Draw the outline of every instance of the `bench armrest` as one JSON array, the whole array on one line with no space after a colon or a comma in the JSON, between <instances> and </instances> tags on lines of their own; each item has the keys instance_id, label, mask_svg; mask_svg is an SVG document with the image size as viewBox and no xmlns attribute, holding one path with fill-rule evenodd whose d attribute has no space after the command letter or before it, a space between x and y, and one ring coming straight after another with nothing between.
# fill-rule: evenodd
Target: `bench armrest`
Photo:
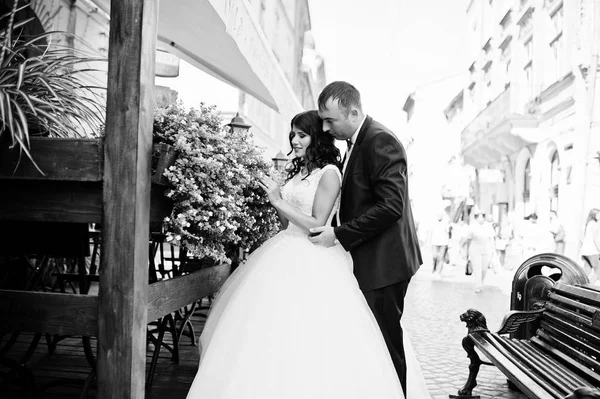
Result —
<instances>
[{"instance_id":1,"label":"bench armrest","mask_svg":"<svg viewBox=\"0 0 600 399\"><path fill-rule=\"evenodd\" d=\"M532 322L538 319L543 313L545 309L541 308L536 310L528 311L510 311L504 318L501 324L500 328L497 332L498 335L507 334L516 332L520 325Z\"/></svg>"},{"instance_id":2,"label":"bench armrest","mask_svg":"<svg viewBox=\"0 0 600 399\"><path fill-rule=\"evenodd\" d=\"M545 309L541 307L535 310L529 311L510 311L504 318L502 322L501 327L496 334L508 334L516 331L520 325L535 321L541 316ZM489 332L487 325L487 320L483 314L475 309L468 309L466 312L460 315L460 320L466 323L469 334L477 332Z\"/></svg>"}]
</instances>

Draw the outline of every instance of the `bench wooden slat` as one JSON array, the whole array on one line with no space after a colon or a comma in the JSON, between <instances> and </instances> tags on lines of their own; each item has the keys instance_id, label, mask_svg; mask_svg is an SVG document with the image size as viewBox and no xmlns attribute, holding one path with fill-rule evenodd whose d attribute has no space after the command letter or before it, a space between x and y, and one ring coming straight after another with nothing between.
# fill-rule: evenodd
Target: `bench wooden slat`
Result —
<instances>
[{"instance_id":1,"label":"bench wooden slat","mask_svg":"<svg viewBox=\"0 0 600 399\"><path fill-rule=\"evenodd\" d=\"M564 396L553 387L542 381L530 370L519 367L519 362L500 345L495 342L493 334L489 333L475 333L469 335L476 344L479 349L524 393L531 398L543 399L550 398L561 398Z\"/></svg>"},{"instance_id":2,"label":"bench wooden slat","mask_svg":"<svg viewBox=\"0 0 600 399\"><path fill-rule=\"evenodd\" d=\"M558 369L555 364L549 362L546 356L538 351L534 351L528 350L523 343L518 340L502 337L501 336L500 343L523 362L533 369L537 370L536 374L543 377L547 383L553 385L566 396L576 388L580 386L580 382L570 376L575 373L566 369Z\"/></svg>"},{"instance_id":3,"label":"bench wooden slat","mask_svg":"<svg viewBox=\"0 0 600 399\"><path fill-rule=\"evenodd\" d=\"M600 308L600 292L593 290L588 289L583 286L578 286L570 285L562 283L557 283L553 288L554 291L559 293L570 297L574 297L594 306Z\"/></svg>"},{"instance_id":4,"label":"bench wooden slat","mask_svg":"<svg viewBox=\"0 0 600 399\"><path fill-rule=\"evenodd\" d=\"M565 329L573 334L578 335L586 339L590 343L596 346L597 349L600 350L600 337L598 333L587 327L569 322L554 315L549 312L545 313L542 319L561 327Z\"/></svg>"},{"instance_id":5,"label":"bench wooden slat","mask_svg":"<svg viewBox=\"0 0 600 399\"><path fill-rule=\"evenodd\" d=\"M553 334L547 333L549 332L541 328L537 333L538 337L542 338L556 349L562 352L569 357L573 359L576 359L588 366L593 368L596 370L600 370L600 362L579 350L578 351L579 346L574 346L574 344L579 345L575 341L566 339L564 335L556 335L557 330L552 331ZM600 375L598 375L598 378L600 382Z\"/></svg>"},{"instance_id":6,"label":"bench wooden slat","mask_svg":"<svg viewBox=\"0 0 600 399\"><path fill-rule=\"evenodd\" d=\"M584 324L585 326L592 327L592 322L591 318L586 316L567 309L562 308L553 303L547 302L545 306L547 311L555 313L563 318L565 318L577 323Z\"/></svg>"},{"instance_id":7,"label":"bench wooden slat","mask_svg":"<svg viewBox=\"0 0 600 399\"><path fill-rule=\"evenodd\" d=\"M583 312L592 317L598 308L570 298L559 294L554 292L549 292L548 297L551 301L560 303L576 309Z\"/></svg>"},{"instance_id":8,"label":"bench wooden slat","mask_svg":"<svg viewBox=\"0 0 600 399\"><path fill-rule=\"evenodd\" d=\"M598 375L591 370L570 357L555 347L551 344L543 340L536 336L531 338L531 342L548 353L555 357L559 358L562 363L566 365L570 368L576 370L580 373L579 375L589 380L594 382L593 386L600 386L600 380L598 377Z\"/></svg>"},{"instance_id":9,"label":"bench wooden slat","mask_svg":"<svg viewBox=\"0 0 600 399\"><path fill-rule=\"evenodd\" d=\"M582 378L576 373L571 370L545 352L540 350L532 345L530 341L524 340L518 340L520 345L523 350L537 357L538 359L549 367L556 369L556 372L561 376L568 379L575 387L585 386L589 383Z\"/></svg>"},{"instance_id":10,"label":"bench wooden slat","mask_svg":"<svg viewBox=\"0 0 600 399\"><path fill-rule=\"evenodd\" d=\"M542 321L541 326L546 332L554 337L562 343L566 344L573 348L577 348L576 353L581 353L582 351L586 353L594 359L600 359L600 351L592 345L591 345L586 341L582 339L575 334L575 328L568 327L566 332L557 326L547 322L548 321ZM594 364L589 364L590 367L596 367L600 365L596 360Z\"/></svg>"}]
</instances>

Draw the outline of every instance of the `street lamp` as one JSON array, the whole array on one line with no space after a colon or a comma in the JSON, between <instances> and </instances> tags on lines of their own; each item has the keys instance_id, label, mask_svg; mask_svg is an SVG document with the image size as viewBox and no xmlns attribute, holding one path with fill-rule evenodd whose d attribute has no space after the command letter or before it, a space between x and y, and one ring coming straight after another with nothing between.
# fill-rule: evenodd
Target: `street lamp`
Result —
<instances>
[{"instance_id":1,"label":"street lamp","mask_svg":"<svg viewBox=\"0 0 600 399\"><path fill-rule=\"evenodd\" d=\"M230 123L225 126L230 126L231 132L236 133L244 133L248 131L252 125L246 124L244 120L239 114L239 112L237 112L234 118L232 118Z\"/></svg>"},{"instance_id":2,"label":"street lamp","mask_svg":"<svg viewBox=\"0 0 600 399\"><path fill-rule=\"evenodd\" d=\"M289 161L288 157L280 150L274 158L272 158L273 163L276 170L280 172L282 172L285 170L285 166Z\"/></svg>"}]
</instances>

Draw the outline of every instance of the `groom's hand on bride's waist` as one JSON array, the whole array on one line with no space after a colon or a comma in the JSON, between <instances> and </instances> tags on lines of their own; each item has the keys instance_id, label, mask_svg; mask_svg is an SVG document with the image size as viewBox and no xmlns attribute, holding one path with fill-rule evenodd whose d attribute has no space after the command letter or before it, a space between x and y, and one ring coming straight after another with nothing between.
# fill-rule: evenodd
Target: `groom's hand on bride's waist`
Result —
<instances>
[{"instance_id":1,"label":"groom's hand on bride's waist","mask_svg":"<svg viewBox=\"0 0 600 399\"><path fill-rule=\"evenodd\" d=\"M309 234L308 238L313 244L325 246L326 247L330 247L335 245L336 238L333 227L329 226L323 226L321 227L317 227L309 229Z\"/></svg>"}]
</instances>

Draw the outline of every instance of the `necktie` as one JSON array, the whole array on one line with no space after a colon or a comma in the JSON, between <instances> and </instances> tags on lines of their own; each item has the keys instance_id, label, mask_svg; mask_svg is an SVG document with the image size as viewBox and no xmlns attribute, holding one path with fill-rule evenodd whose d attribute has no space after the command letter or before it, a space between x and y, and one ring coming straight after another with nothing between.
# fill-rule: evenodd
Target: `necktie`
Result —
<instances>
[{"instance_id":1,"label":"necktie","mask_svg":"<svg viewBox=\"0 0 600 399\"><path fill-rule=\"evenodd\" d=\"M347 141L346 139L347 147L347 151L346 151L342 161L342 164L345 164L345 162L351 150L353 144L351 140L349 138Z\"/></svg>"}]
</instances>

